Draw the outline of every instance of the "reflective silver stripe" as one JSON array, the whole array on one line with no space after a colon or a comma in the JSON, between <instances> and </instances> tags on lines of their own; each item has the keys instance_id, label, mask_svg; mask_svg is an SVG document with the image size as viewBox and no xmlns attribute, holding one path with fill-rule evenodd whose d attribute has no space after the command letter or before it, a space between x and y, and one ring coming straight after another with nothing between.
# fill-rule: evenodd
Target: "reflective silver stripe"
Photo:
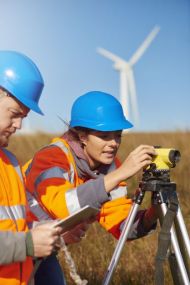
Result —
<instances>
[{"instance_id":1,"label":"reflective silver stripe","mask_svg":"<svg viewBox=\"0 0 190 285\"><path fill-rule=\"evenodd\" d=\"M67 155L69 152L69 151L67 147L65 146L63 142L60 141L54 142L49 145L53 145L57 146L63 150L63 153L64 151Z\"/></svg>"},{"instance_id":2,"label":"reflective silver stripe","mask_svg":"<svg viewBox=\"0 0 190 285\"><path fill-rule=\"evenodd\" d=\"M32 162L31 161L27 168L25 172L25 176L27 177L30 171L32 166Z\"/></svg>"},{"instance_id":3,"label":"reflective silver stripe","mask_svg":"<svg viewBox=\"0 0 190 285\"><path fill-rule=\"evenodd\" d=\"M62 141L58 141L53 143L50 145L54 145L62 149L62 151L66 153L67 155L69 154L69 150L64 144ZM74 181L74 174L75 176L74 168L71 162L70 163L70 168L69 179L70 183L73 183Z\"/></svg>"},{"instance_id":4,"label":"reflective silver stripe","mask_svg":"<svg viewBox=\"0 0 190 285\"><path fill-rule=\"evenodd\" d=\"M123 197L127 196L127 187L125 186L119 186L117 187L113 190L110 192L110 197L111 195L112 200ZM108 171L108 173L111 172L117 168L115 162L112 162L112 163L109 168Z\"/></svg>"},{"instance_id":5,"label":"reflective silver stripe","mask_svg":"<svg viewBox=\"0 0 190 285\"><path fill-rule=\"evenodd\" d=\"M14 155L6 149L4 148L2 148L2 150L9 159L11 163L15 169L20 178L22 182L23 183L24 183L22 174L19 163L18 162L18 161Z\"/></svg>"},{"instance_id":6,"label":"reflective silver stripe","mask_svg":"<svg viewBox=\"0 0 190 285\"><path fill-rule=\"evenodd\" d=\"M36 179L34 185L35 183L35 188L36 190L39 184L40 183L44 180L50 178L64 178L64 179L69 181L69 176L67 172L63 169L59 167L53 167L51 168L46 170L39 175Z\"/></svg>"},{"instance_id":7,"label":"reflective silver stripe","mask_svg":"<svg viewBox=\"0 0 190 285\"><path fill-rule=\"evenodd\" d=\"M125 186L118 186L118 187L111 191L110 193L112 200L123 197L127 196L127 187Z\"/></svg>"},{"instance_id":8,"label":"reflective silver stripe","mask_svg":"<svg viewBox=\"0 0 190 285\"><path fill-rule=\"evenodd\" d=\"M72 183L73 185L74 181L75 173L73 165L70 163L70 173L69 177L70 183Z\"/></svg>"},{"instance_id":9,"label":"reflective silver stripe","mask_svg":"<svg viewBox=\"0 0 190 285\"><path fill-rule=\"evenodd\" d=\"M76 188L75 188L71 190L68 190L65 194L66 203L69 213L70 214L71 214L76 211L80 209L81 208L79 202L77 194Z\"/></svg>"},{"instance_id":10,"label":"reflective silver stripe","mask_svg":"<svg viewBox=\"0 0 190 285\"><path fill-rule=\"evenodd\" d=\"M52 220L50 216L43 210L38 202L32 195L29 191L26 191L26 194L28 202L30 207L30 211L39 219L37 220Z\"/></svg>"},{"instance_id":11,"label":"reflective silver stripe","mask_svg":"<svg viewBox=\"0 0 190 285\"><path fill-rule=\"evenodd\" d=\"M74 177L75 173L74 172L74 168L72 164L70 162L70 169L69 173L62 168L58 167L53 167L47 170L46 170L39 175L36 179L34 184L36 190L39 184L39 183L46 179L51 178L63 178L71 183L75 182L74 181ZM69 152L68 148L61 142L58 142L50 144L50 146L56 146L62 149L62 151L68 154ZM36 196L36 193L35 194Z\"/></svg>"},{"instance_id":12,"label":"reflective silver stripe","mask_svg":"<svg viewBox=\"0 0 190 285\"><path fill-rule=\"evenodd\" d=\"M37 189L37 187L41 181L42 181L45 179L58 177L56 178L63 178L71 183L71 184L74 183L74 178L75 174L74 167L70 161L70 169L69 173L67 172L63 169L59 167L54 167L47 170L40 174L37 178L35 182L35 189ZM70 214L81 208L79 202L76 189L71 189L73 190L68 190L65 195L66 203L66 205ZM67 156L69 153L69 149L65 146L63 142L59 141L56 142L52 143L51 142L50 146L55 146L59 147ZM37 191L36 190L35 195L37 195Z\"/></svg>"},{"instance_id":13,"label":"reflective silver stripe","mask_svg":"<svg viewBox=\"0 0 190 285\"><path fill-rule=\"evenodd\" d=\"M24 219L26 218L26 209L24 205L16 205L14 206L0 206L0 220L13 219L13 220Z\"/></svg>"}]
</instances>

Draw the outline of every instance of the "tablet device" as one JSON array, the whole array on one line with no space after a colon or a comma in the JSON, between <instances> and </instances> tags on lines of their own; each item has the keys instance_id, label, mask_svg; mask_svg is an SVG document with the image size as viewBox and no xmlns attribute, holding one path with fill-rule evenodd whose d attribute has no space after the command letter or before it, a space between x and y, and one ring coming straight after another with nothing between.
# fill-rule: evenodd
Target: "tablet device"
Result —
<instances>
[{"instance_id":1,"label":"tablet device","mask_svg":"<svg viewBox=\"0 0 190 285\"><path fill-rule=\"evenodd\" d=\"M97 208L92 207L88 205L84 207L75 212L66 218L65 219L57 220L54 225L55 227L59 226L62 227L64 231L66 231L70 230L79 224L88 220L92 218L95 218L98 213L99 213L99 209Z\"/></svg>"}]
</instances>

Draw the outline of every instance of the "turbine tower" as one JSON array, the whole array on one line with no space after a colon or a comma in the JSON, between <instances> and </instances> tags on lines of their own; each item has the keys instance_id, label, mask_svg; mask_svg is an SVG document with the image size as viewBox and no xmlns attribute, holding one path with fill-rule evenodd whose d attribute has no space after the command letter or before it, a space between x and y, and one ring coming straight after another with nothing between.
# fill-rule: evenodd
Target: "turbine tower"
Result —
<instances>
[{"instance_id":1,"label":"turbine tower","mask_svg":"<svg viewBox=\"0 0 190 285\"><path fill-rule=\"evenodd\" d=\"M98 48L97 51L103 56L113 61L114 63L113 67L118 71L120 72L120 101L122 105L124 112L128 119L131 116L137 126L139 123L139 116L137 100L136 93L136 89L133 71L133 67L140 58L144 53L158 33L160 29L157 25L154 28L139 47L129 60L127 61L107 50L102 48Z\"/></svg>"}]
</instances>

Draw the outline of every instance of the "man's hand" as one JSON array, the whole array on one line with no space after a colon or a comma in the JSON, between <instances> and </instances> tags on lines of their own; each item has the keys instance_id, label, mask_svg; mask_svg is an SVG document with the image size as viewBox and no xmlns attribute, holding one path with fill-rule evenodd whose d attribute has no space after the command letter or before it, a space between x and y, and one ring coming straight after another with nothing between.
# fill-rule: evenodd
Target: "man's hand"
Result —
<instances>
[{"instance_id":1,"label":"man's hand","mask_svg":"<svg viewBox=\"0 0 190 285\"><path fill-rule=\"evenodd\" d=\"M59 242L59 238L62 231L62 228L60 227L54 227L53 223L52 222L48 222L37 226L31 230L32 240L33 240L34 252L34 256L37 257L44 257L50 255L56 248L57 250L57 245Z\"/></svg>"}]
</instances>

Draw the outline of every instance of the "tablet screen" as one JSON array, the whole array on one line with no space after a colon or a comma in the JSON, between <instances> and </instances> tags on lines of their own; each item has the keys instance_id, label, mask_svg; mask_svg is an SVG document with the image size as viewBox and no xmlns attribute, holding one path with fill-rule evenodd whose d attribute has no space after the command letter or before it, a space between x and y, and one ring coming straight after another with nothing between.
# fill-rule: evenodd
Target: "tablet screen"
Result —
<instances>
[{"instance_id":1,"label":"tablet screen","mask_svg":"<svg viewBox=\"0 0 190 285\"><path fill-rule=\"evenodd\" d=\"M83 222L87 221L90 219L95 218L98 213L99 213L99 209L93 207L86 205L88 206L86 206L75 212L69 216L67 218L55 221L55 225L53 226L59 226L63 228L63 230L67 231L73 228L79 224Z\"/></svg>"}]
</instances>

